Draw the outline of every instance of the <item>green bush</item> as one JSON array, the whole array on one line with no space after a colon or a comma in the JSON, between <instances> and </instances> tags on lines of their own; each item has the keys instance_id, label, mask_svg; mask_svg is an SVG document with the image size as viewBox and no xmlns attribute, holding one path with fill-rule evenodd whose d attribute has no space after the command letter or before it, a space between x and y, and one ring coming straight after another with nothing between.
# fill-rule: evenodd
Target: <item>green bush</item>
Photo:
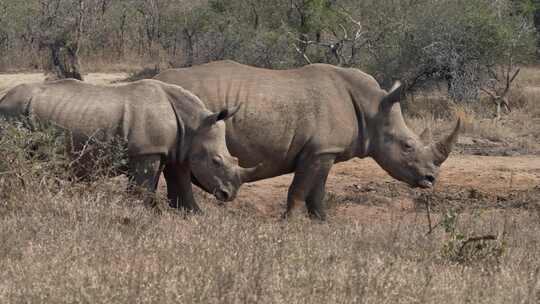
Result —
<instances>
[{"instance_id":1,"label":"green bush","mask_svg":"<svg viewBox=\"0 0 540 304\"><path fill-rule=\"evenodd\" d=\"M369 64L371 70L380 75L381 80L389 85L394 79L406 80L410 86L419 86L431 80L445 80L448 84L448 93L454 100L468 100L475 99L487 68L507 63L511 57L515 63L526 62L534 51L535 37L531 20L521 15L516 15L509 1L502 1L495 3L491 1L471 1L449 0L441 1L425 0L399 11L401 23L385 36L381 43L375 45L373 59Z\"/></svg>"}]
</instances>

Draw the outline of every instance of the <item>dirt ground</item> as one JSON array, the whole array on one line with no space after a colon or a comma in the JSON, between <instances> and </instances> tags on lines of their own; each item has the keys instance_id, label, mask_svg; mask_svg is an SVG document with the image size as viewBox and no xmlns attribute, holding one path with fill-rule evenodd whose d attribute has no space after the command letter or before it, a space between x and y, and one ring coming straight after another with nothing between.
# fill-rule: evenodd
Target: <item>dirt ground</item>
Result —
<instances>
[{"instance_id":1,"label":"dirt ground","mask_svg":"<svg viewBox=\"0 0 540 304\"><path fill-rule=\"evenodd\" d=\"M492 208L538 208L538 198L540 198L540 157L534 156L501 157L464 155L454 155L443 164L438 184L433 191L429 190L412 189L406 185L393 179L371 159L356 159L337 164L333 167L328 180L326 201L330 217L336 219L345 217L360 221L371 221L378 217L406 216L412 214L419 208L423 209L425 204L421 204L426 198L430 199L435 212L438 206L442 209L450 207L463 209L469 206ZM244 210L258 216L278 218L284 210L288 186L291 184L293 174L282 176L243 185L236 200L227 207ZM306 211L299 208L298 213Z\"/></svg>"}]
</instances>

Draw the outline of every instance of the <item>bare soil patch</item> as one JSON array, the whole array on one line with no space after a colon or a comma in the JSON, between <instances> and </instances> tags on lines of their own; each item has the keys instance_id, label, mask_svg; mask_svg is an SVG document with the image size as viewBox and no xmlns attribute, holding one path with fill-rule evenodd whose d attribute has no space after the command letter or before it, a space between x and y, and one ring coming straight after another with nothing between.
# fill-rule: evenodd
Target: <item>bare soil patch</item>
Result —
<instances>
[{"instance_id":1,"label":"bare soil patch","mask_svg":"<svg viewBox=\"0 0 540 304\"><path fill-rule=\"evenodd\" d=\"M327 183L327 204L333 217L352 217L362 221L371 221L381 216L385 217L393 215L397 212L404 215L424 208L423 203L427 196L436 212L442 208L456 208L461 210L475 208L516 208L536 210L540 205L540 157L530 156L506 157L496 157L465 155L453 155L443 166L438 184L433 191L413 189L404 184L393 179L371 159L356 159L335 165L332 170ZM237 199L231 203L231 207L249 211L260 216L275 218L279 218L285 207L287 190L292 180L292 174L244 185L240 191Z\"/></svg>"}]
</instances>

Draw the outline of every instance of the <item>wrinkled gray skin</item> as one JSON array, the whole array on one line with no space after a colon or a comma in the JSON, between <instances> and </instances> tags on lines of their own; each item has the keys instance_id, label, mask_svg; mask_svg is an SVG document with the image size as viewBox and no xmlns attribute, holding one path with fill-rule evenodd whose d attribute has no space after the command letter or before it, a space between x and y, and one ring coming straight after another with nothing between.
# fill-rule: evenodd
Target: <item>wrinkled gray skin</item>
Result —
<instances>
[{"instance_id":1,"label":"wrinkled gray skin","mask_svg":"<svg viewBox=\"0 0 540 304\"><path fill-rule=\"evenodd\" d=\"M429 188L435 183L441 163L447 158L458 135L459 121L454 131L440 142L431 144L427 142L428 131L421 138L408 129L402 116L400 105L402 86L398 84L389 92L381 89L373 77L353 68L346 69L324 64L315 64L292 70L269 70L247 66L230 61L222 61L188 68L166 70L154 78L166 82L181 85L201 98L210 109L214 110L224 106L243 105L238 114L227 122L226 138L231 154L239 158L241 166L252 166L262 163L262 168L251 177L251 181L263 179L294 172L294 178L288 192L287 207L285 218L298 203L305 203L310 215L320 219L326 218L323 203L326 179L333 164L357 157L371 157L393 177L415 187Z\"/></svg>"},{"instance_id":2,"label":"wrinkled gray skin","mask_svg":"<svg viewBox=\"0 0 540 304\"><path fill-rule=\"evenodd\" d=\"M101 140L120 138L127 144L128 168L131 184L140 186L152 192L156 190L160 174L163 170L166 179L169 199L172 207L183 206L193 211L199 210L193 198L191 186L191 173L195 176L205 190L215 195L219 200L226 201L233 200L243 180L250 170L238 167L238 160L230 155L225 142L225 125L223 121L229 118L238 110L238 106L218 106L216 112L210 112L196 96L181 87L154 80L144 80L125 85L113 86L97 86L74 80L63 80L42 84L28 84L20 85L8 91L0 100L0 116L13 119L30 117L49 122L69 130L72 135L72 150L79 152L91 136ZM153 200L149 198L145 201L149 203Z\"/></svg>"}]
</instances>

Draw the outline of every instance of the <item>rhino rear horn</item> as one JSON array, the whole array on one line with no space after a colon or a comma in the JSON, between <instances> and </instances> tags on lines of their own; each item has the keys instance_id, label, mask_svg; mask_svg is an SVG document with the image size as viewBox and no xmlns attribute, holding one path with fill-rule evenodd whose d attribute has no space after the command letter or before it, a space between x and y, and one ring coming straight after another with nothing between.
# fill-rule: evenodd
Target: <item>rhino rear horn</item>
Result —
<instances>
[{"instance_id":1,"label":"rhino rear horn","mask_svg":"<svg viewBox=\"0 0 540 304\"><path fill-rule=\"evenodd\" d=\"M461 121L459 117L456 124L454 129L451 134L444 138L440 141L434 144L435 163L442 164L448 157L450 153L458 138L461 125Z\"/></svg>"},{"instance_id":2,"label":"rhino rear horn","mask_svg":"<svg viewBox=\"0 0 540 304\"><path fill-rule=\"evenodd\" d=\"M381 104L384 110L385 109L389 109L395 103L400 102L402 95L404 91L405 87L400 81L396 81L388 93L383 99Z\"/></svg>"}]
</instances>

